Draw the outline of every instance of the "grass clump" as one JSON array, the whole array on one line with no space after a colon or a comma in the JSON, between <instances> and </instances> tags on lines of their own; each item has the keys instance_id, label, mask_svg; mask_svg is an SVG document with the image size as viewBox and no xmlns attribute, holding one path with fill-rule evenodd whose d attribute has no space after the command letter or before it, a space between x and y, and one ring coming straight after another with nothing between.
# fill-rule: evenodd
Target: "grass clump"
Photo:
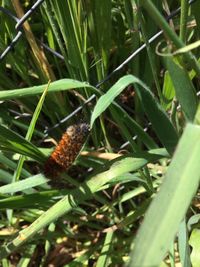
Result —
<instances>
[{"instance_id":1,"label":"grass clump","mask_svg":"<svg viewBox=\"0 0 200 267\"><path fill-rule=\"evenodd\" d=\"M200 73L197 41L199 36L199 17L197 12L200 8L198 1L181 1L180 11L168 24L162 14L178 8L174 1L103 1L88 1L46 0L31 16L24 26L23 37L0 63L0 167L1 244L0 255L2 266L50 266L122 266L175 266L180 263L184 266L198 266L198 253L199 249L198 234L199 229L198 188L200 173L198 158L200 151L199 102L197 94L199 87L198 81ZM67 126L82 122L90 124L90 133L73 165L66 171L53 178L56 186L52 186L44 172L44 165ZM2 12L0 16L2 28L0 35L0 49L4 50L15 35L15 22ZM3 6L19 16L31 8L32 1L20 3L16 0L14 4L3 2ZM150 39L160 28L164 33L152 44ZM58 56L45 49L44 43L61 54ZM136 57L129 55L140 48L143 43L146 49L140 49ZM79 112L73 113L78 108Z\"/></svg>"}]
</instances>

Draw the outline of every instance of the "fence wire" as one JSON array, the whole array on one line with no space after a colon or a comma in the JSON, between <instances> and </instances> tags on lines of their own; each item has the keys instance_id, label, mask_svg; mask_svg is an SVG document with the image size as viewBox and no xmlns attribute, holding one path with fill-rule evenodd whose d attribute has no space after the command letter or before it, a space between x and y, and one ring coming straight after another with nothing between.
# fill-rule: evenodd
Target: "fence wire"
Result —
<instances>
[{"instance_id":1,"label":"fence wire","mask_svg":"<svg viewBox=\"0 0 200 267\"><path fill-rule=\"evenodd\" d=\"M15 26L16 34L14 38L13 38L11 42L0 55L0 63L5 58L8 53L12 53L12 51L14 47L24 35L23 26L24 22L26 22L40 6L46 0L39 0L35 2L35 3L20 19L15 16L12 12L7 9L3 7L0 7L0 11L16 22ZM129 56L117 67L109 74L102 80L97 83L95 87L98 88L112 77L121 70L143 50L146 48L146 44L144 44L136 50ZM60 122L52 127L45 130L46 135L55 128L59 126L67 121L74 116L83 109L83 107L95 99L96 95L94 94L88 98L85 102L66 117L61 120L60 121ZM64 57L59 53L50 48L49 46L40 41L39 41L45 50L62 60L64 60ZM150 44L156 40L156 39L162 35L163 31L161 30L151 37L148 41L149 45ZM168 21L180 13L180 6L179 8L173 11L172 11L170 15L166 17L167 22ZM190 6L191 5L198 0L191 0L188 2Z\"/></svg>"},{"instance_id":2,"label":"fence wire","mask_svg":"<svg viewBox=\"0 0 200 267\"><path fill-rule=\"evenodd\" d=\"M38 8L45 0L38 0L24 15L23 17L19 19L15 16L7 9L3 7L0 7L0 11L7 15L8 16L15 21L16 21L15 30L16 30L16 34L12 41L11 42L2 53L0 56L0 61L11 51L20 39L21 38L23 34L23 30L22 28L24 23Z\"/></svg>"}]
</instances>

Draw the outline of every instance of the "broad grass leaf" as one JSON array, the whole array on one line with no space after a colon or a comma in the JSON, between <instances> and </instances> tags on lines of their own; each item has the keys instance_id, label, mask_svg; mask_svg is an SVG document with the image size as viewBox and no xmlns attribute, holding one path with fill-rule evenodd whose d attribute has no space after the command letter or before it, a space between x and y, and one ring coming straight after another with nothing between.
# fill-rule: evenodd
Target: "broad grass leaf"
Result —
<instances>
[{"instance_id":1,"label":"broad grass leaf","mask_svg":"<svg viewBox=\"0 0 200 267\"><path fill-rule=\"evenodd\" d=\"M114 100L128 85L136 83L140 85L139 89L135 88L138 95L142 104L146 114L151 122L154 129L157 135L162 143L166 148L170 154L172 154L177 143L178 139L177 133L176 133L175 129L169 119L167 115L155 98L147 86L141 81L133 75L126 75L117 81L104 95L100 97L93 111L91 119L91 127L92 127L96 119L111 105Z\"/></svg>"},{"instance_id":2,"label":"broad grass leaf","mask_svg":"<svg viewBox=\"0 0 200 267\"><path fill-rule=\"evenodd\" d=\"M166 65L167 67L175 89L177 99L180 103L183 111L187 120L189 121L193 121L197 108L198 104L198 100L196 95L195 93L195 89L191 81L187 72L170 57L169 56L166 60Z\"/></svg>"},{"instance_id":3,"label":"broad grass leaf","mask_svg":"<svg viewBox=\"0 0 200 267\"><path fill-rule=\"evenodd\" d=\"M36 95L41 94L43 93L45 88L46 88L47 84L43 84L43 85L36 86L24 88L8 90L0 91L0 100L10 99L14 99L22 97L32 96ZM50 84L48 89L48 93L61 91L66 90L68 90L78 88L89 87L91 88L92 86L85 82L81 82L76 80L70 79L61 79Z\"/></svg>"},{"instance_id":4,"label":"broad grass leaf","mask_svg":"<svg viewBox=\"0 0 200 267\"><path fill-rule=\"evenodd\" d=\"M192 199L198 187L200 178L199 158L200 150L200 128L199 126L188 124L179 143L173 159L170 165L163 183L161 186L159 191L152 202L147 212L143 223L134 242L134 247L131 255L131 259L128 266L134 266L138 267L149 266L159 266L162 260L174 239L179 226L186 213Z\"/></svg>"}]
</instances>

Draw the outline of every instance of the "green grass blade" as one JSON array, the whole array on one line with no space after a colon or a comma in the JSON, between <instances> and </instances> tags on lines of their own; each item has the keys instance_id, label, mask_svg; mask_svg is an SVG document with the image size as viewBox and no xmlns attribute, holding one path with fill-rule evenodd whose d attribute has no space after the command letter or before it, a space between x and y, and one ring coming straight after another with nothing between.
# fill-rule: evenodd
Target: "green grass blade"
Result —
<instances>
[{"instance_id":1,"label":"green grass blade","mask_svg":"<svg viewBox=\"0 0 200 267\"><path fill-rule=\"evenodd\" d=\"M46 158L40 150L35 146L13 131L1 125L0 126L0 148L3 150L14 151L12 152L20 153L23 155L30 157L41 163L42 161L43 163L46 159Z\"/></svg>"},{"instance_id":2,"label":"green grass blade","mask_svg":"<svg viewBox=\"0 0 200 267\"><path fill-rule=\"evenodd\" d=\"M66 51L67 51L69 71L73 78L77 78L81 80L86 80L88 75L87 61L87 57L85 45L85 38L87 33L86 28L86 21L83 12L79 11L82 10L82 6L81 2L72 1L72 2L65 0L58 0L50 1L50 2L56 18L62 37L64 41Z\"/></svg>"},{"instance_id":3,"label":"green grass blade","mask_svg":"<svg viewBox=\"0 0 200 267\"><path fill-rule=\"evenodd\" d=\"M43 85L42 85L25 88L0 91L0 100L11 99L30 96L38 95L43 93L44 89L47 85L47 84ZM87 87L91 88L92 86L85 82L81 82L76 80L70 79L62 79L51 83L48 90L49 94L51 92L56 92L64 90Z\"/></svg>"},{"instance_id":4,"label":"green grass blade","mask_svg":"<svg viewBox=\"0 0 200 267\"><path fill-rule=\"evenodd\" d=\"M113 164L108 171L98 174L91 179L82 184L79 188L73 190L48 210L44 213L27 228L19 232L19 235L11 242L2 248L0 252L0 259L4 258L10 252L15 250L27 240L34 235L40 230L63 215L79 205L80 204L87 199L89 199L93 196L94 192L97 192L101 187L112 179L123 174L131 171L135 171L139 168L143 167L148 161L143 158L125 158Z\"/></svg>"},{"instance_id":5,"label":"green grass blade","mask_svg":"<svg viewBox=\"0 0 200 267\"><path fill-rule=\"evenodd\" d=\"M128 85L136 83L140 85L140 89L135 89L138 95L145 111L157 135L162 143L166 148L170 154L172 154L177 143L178 139L177 133L174 128L166 114L154 97L148 87L136 77L132 75L127 75L122 78L118 80L118 82L113 85L104 95L100 97L93 111L91 119L91 128L96 119L109 107L114 100Z\"/></svg>"},{"instance_id":6,"label":"green grass blade","mask_svg":"<svg viewBox=\"0 0 200 267\"><path fill-rule=\"evenodd\" d=\"M157 25L159 25L169 39L170 40L173 42L177 49L182 48L184 47L184 43L182 41L171 28L165 19L161 14L153 3L149 0L140 0L140 2L151 16L154 21L155 21ZM200 76L200 67L198 62L194 55L190 52L186 52L188 53L183 54L183 56L185 59L195 71L198 76Z\"/></svg>"},{"instance_id":7,"label":"green grass blade","mask_svg":"<svg viewBox=\"0 0 200 267\"><path fill-rule=\"evenodd\" d=\"M149 150L157 147L156 142L144 131L142 126L139 125L136 120L131 117L121 106L116 103L113 103L113 105L115 106L111 107L111 111L113 114L112 110L115 109L123 122L129 129L133 131L133 134L137 135L140 141L141 140ZM118 117L116 117L112 116L114 117L116 122L118 122Z\"/></svg>"},{"instance_id":8,"label":"green grass blade","mask_svg":"<svg viewBox=\"0 0 200 267\"><path fill-rule=\"evenodd\" d=\"M155 53L153 53L153 51L149 43L148 38L147 29L146 29L144 17L140 14L142 13L140 11L139 13L141 24L141 29L145 44L146 44L147 53L150 65L150 67L154 80L158 95L160 100L162 101L163 99L158 76L156 62L155 57ZM147 22L146 25L148 25ZM148 21L148 16L147 19Z\"/></svg>"},{"instance_id":9,"label":"green grass blade","mask_svg":"<svg viewBox=\"0 0 200 267\"><path fill-rule=\"evenodd\" d=\"M48 89L50 85L50 82L49 82L46 87L39 101L35 110L31 121L30 126L28 129L26 136L26 140L30 141L32 137L33 133L34 132L36 123L42 108L45 98L47 94Z\"/></svg>"},{"instance_id":10,"label":"green grass blade","mask_svg":"<svg viewBox=\"0 0 200 267\"><path fill-rule=\"evenodd\" d=\"M91 38L91 43L93 47L94 51L98 80L99 80L103 79L106 75L107 70L108 68L110 52L110 46L112 41L111 36L112 14L111 15L112 4L111 0L102 0L104 1L93 0L89 6L86 2L87 8L86 6L89 15L88 18L88 23L89 33L95 38ZM99 62L97 61L100 60Z\"/></svg>"},{"instance_id":11,"label":"green grass blade","mask_svg":"<svg viewBox=\"0 0 200 267\"><path fill-rule=\"evenodd\" d=\"M76 258L68 264L67 264L63 267L72 267L87 266L88 261L92 255L98 251L98 249L101 244L97 243L97 244L90 247L92 248L86 251L86 252L82 254L78 257Z\"/></svg>"},{"instance_id":12,"label":"green grass blade","mask_svg":"<svg viewBox=\"0 0 200 267\"><path fill-rule=\"evenodd\" d=\"M180 224L199 185L200 173L199 163L200 145L200 127L198 126L189 124L186 128L177 149L160 190L154 199L148 211L147 212L143 223L134 242L135 244L133 251L131 254L131 259L128 266L158 266L169 248L174 238Z\"/></svg>"},{"instance_id":13,"label":"green grass blade","mask_svg":"<svg viewBox=\"0 0 200 267\"><path fill-rule=\"evenodd\" d=\"M189 243L192 248L191 258L192 266L194 267L198 267L200 262L200 230L196 228L192 231L190 238Z\"/></svg>"},{"instance_id":14,"label":"green grass blade","mask_svg":"<svg viewBox=\"0 0 200 267\"><path fill-rule=\"evenodd\" d=\"M198 1L197 1L191 6L191 10L194 15L196 22L197 26L196 24L196 30L198 33L199 36L200 28L200 18L199 14L200 10L200 2Z\"/></svg>"},{"instance_id":15,"label":"green grass blade","mask_svg":"<svg viewBox=\"0 0 200 267\"><path fill-rule=\"evenodd\" d=\"M190 255L190 251L188 239L188 231L187 226L185 218L181 223L179 228L178 235L178 247L180 256L180 260L183 267L191 267Z\"/></svg>"},{"instance_id":16,"label":"green grass blade","mask_svg":"<svg viewBox=\"0 0 200 267\"><path fill-rule=\"evenodd\" d=\"M173 99L174 99L175 93L174 85L173 84L171 78L169 74L169 71L166 71L164 77L163 87L162 90L163 96L163 100L162 107L166 110L167 110L171 107Z\"/></svg>"},{"instance_id":17,"label":"green grass blade","mask_svg":"<svg viewBox=\"0 0 200 267\"><path fill-rule=\"evenodd\" d=\"M168 70L174 86L176 94L177 99L180 103L187 120L192 121L193 121L194 117L196 113L198 104L198 100L195 91L195 89L191 81L187 72L176 63L174 62L172 58L168 57L166 60Z\"/></svg>"},{"instance_id":18,"label":"green grass blade","mask_svg":"<svg viewBox=\"0 0 200 267\"><path fill-rule=\"evenodd\" d=\"M38 175L32 176L26 179L20 181L14 182L10 184L6 185L0 187L0 194L7 194L19 192L28 189L41 185L45 183L47 183L47 179L42 175L40 174Z\"/></svg>"},{"instance_id":19,"label":"green grass blade","mask_svg":"<svg viewBox=\"0 0 200 267\"><path fill-rule=\"evenodd\" d=\"M108 266L109 253L112 246L112 242L114 233L113 231L109 231L106 235L104 243L102 248L101 253L96 264L96 267L104 267Z\"/></svg>"},{"instance_id":20,"label":"green grass blade","mask_svg":"<svg viewBox=\"0 0 200 267\"><path fill-rule=\"evenodd\" d=\"M8 184L12 182L13 175L8 172L3 170L4 169L0 169L0 179L1 183L6 184Z\"/></svg>"},{"instance_id":21,"label":"green grass blade","mask_svg":"<svg viewBox=\"0 0 200 267\"><path fill-rule=\"evenodd\" d=\"M12 196L9 197L1 196L0 203L0 210L11 209L17 210L18 209L25 209L38 208L42 209L43 208L48 208L51 204L52 206L52 198L55 197L60 197L64 195L56 190L49 190L47 191L43 191L35 193L31 193L27 194ZM42 185L42 179L44 179L43 174L38 174L37 177L38 184ZM32 185L36 184L36 182L32 181ZM29 178L34 178L35 176L31 177ZM41 183L38 181L41 179Z\"/></svg>"},{"instance_id":22,"label":"green grass blade","mask_svg":"<svg viewBox=\"0 0 200 267\"><path fill-rule=\"evenodd\" d=\"M17 165L15 162L9 159L4 155L2 154L4 153L0 152L0 162L4 165L11 170L15 170ZM29 177L30 175L30 173L28 171L24 170L22 170L22 174L21 172L22 177Z\"/></svg>"},{"instance_id":23,"label":"green grass blade","mask_svg":"<svg viewBox=\"0 0 200 267\"><path fill-rule=\"evenodd\" d=\"M46 87L39 101L35 110L29 127L25 138L27 141L31 141L32 136L35 128L36 123L42 108L47 92L48 89L50 84L50 80ZM18 163L17 168L14 174L13 181L17 181L19 178L20 177L23 166L23 164L25 160L25 156L21 155Z\"/></svg>"}]
</instances>

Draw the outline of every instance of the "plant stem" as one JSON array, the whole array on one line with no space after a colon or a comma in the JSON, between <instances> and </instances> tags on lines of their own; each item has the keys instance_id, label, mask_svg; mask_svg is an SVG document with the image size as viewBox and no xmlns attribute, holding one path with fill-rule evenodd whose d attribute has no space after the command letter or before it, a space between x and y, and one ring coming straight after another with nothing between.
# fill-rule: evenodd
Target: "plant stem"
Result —
<instances>
[{"instance_id":1,"label":"plant stem","mask_svg":"<svg viewBox=\"0 0 200 267\"><path fill-rule=\"evenodd\" d=\"M188 11L189 5L187 0L181 0L181 10L180 25L180 38L182 41L182 42L186 43L186 32Z\"/></svg>"}]
</instances>

